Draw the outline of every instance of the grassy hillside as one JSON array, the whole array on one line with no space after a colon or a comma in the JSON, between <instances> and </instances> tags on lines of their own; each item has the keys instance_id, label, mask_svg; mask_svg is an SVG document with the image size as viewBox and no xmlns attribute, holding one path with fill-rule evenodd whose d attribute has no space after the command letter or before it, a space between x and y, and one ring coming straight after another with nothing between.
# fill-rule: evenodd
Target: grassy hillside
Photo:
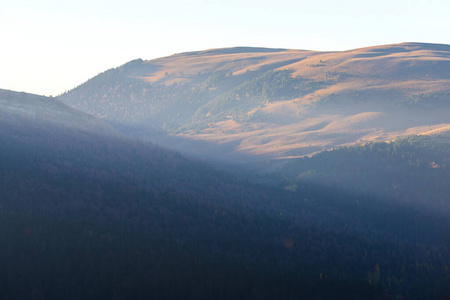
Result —
<instances>
[{"instance_id":1,"label":"grassy hillside","mask_svg":"<svg viewBox=\"0 0 450 300\"><path fill-rule=\"evenodd\" d=\"M216 152L227 147L231 162L241 154L256 156L261 160L296 157L339 146L378 140L384 141L411 134L416 134L449 126L450 74L450 45L404 43L338 52L325 52L279 49L253 48L238 48L218 49L178 54L148 61L139 59L102 73L76 88L60 96L65 103L109 122L126 132L151 140L155 139L154 132L169 134L177 138L157 140L161 144L194 153L199 152L199 142L212 145L211 150L200 151L199 156L211 156L217 158Z\"/></svg>"}]
</instances>

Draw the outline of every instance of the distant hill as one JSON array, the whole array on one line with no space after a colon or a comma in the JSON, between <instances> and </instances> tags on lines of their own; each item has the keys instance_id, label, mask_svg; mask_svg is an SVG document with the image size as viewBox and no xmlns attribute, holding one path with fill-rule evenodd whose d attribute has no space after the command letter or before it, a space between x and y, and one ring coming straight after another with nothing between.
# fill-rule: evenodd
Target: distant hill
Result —
<instances>
[{"instance_id":1,"label":"distant hill","mask_svg":"<svg viewBox=\"0 0 450 300\"><path fill-rule=\"evenodd\" d=\"M248 161L249 155L258 161L302 156L338 146L370 141L383 141L410 134L415 134L450 126L450 45L414 43L403 43L337 52L330 52L242 47L209 50L177 54L148 61L136 60L102 73L76 88L60 96L65 103L109 122L126 132L201 156L217 158L217 152L226 161Z\"/></svg>"}]
</instances>

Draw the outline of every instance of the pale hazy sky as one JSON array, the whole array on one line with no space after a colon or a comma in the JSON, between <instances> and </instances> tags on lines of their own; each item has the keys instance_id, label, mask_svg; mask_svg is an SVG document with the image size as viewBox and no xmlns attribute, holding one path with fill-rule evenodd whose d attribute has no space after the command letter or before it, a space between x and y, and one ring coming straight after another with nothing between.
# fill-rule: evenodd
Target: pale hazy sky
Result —
<instances>
[{"instance_id":1,"label":"pale hazy sky","mask_svg":"<svg viewBox=\"0 0 450 300\"><path fill-rule=\"evenodd\" d=\"M57 0L0 0L0 88L56 96L80 84L99 73L137 58L150 59L187 51L224 47L241 46L270 47L315 50L347 50L361 47L404 42L421 42L450 44L450 0L379 0L375 1L353 0L270 0L235 0L207 1L201 0L179 1L110 0L106 1L86 0L71 1Z\"/></svg>"}]
</instances>

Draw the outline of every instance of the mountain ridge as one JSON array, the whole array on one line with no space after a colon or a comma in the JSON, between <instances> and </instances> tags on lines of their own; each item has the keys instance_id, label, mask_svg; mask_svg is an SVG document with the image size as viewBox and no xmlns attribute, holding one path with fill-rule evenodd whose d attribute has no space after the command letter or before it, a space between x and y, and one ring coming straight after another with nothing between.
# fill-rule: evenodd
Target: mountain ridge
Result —
<instances>
[{"instance_id":1,"label":"mountain ridge","mask_svg":"<svg viewBox=\"0 0 450 300\"><path fill-rule=\"evenodd\" d=\"M411 134L418 134L448 126L450 121L446 116L450 108L450 44L403 43L361 48L344 51L323 51L238 47L189 52L150 60L134 60L120 67L106 71L59 97L66 103L118 126L133 128L126 132L151 141L155 131L163 138L157 140L165 146L184 150L189 153L218 158L215 154L220 147L227 145L229 156L251 155L262 160L296 157L339 146L354 144L363 141L385 141ZM198 141L216 145L215 150L202 151L198 146ZM439 118L433 118L434 112Z\"/></svg>"}]
</instances>

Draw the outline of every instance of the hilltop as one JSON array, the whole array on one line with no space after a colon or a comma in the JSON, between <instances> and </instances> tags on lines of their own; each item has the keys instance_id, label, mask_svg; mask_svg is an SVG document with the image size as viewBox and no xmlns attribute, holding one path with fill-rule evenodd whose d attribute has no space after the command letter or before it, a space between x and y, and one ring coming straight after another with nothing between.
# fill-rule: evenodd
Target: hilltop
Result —
<instances>
[{"instance_id":1,"label":"hilltop","mask_svg":"<svg viewBox=\"0 0 450 300\"><path fill-rule=\"evenodd\" d=\"M450 45L414 43L403 43L336 52L240 47L182 53L147 61L139 59L100 74L78 87L60 96L65 103L105 120L125 132L200 156L229 161L261 161L299 157L338 146L375 141L385 141L411 134L419 134L432 131L444 133L449 126L450 100Z\"/></svg>"}]
</instances>

